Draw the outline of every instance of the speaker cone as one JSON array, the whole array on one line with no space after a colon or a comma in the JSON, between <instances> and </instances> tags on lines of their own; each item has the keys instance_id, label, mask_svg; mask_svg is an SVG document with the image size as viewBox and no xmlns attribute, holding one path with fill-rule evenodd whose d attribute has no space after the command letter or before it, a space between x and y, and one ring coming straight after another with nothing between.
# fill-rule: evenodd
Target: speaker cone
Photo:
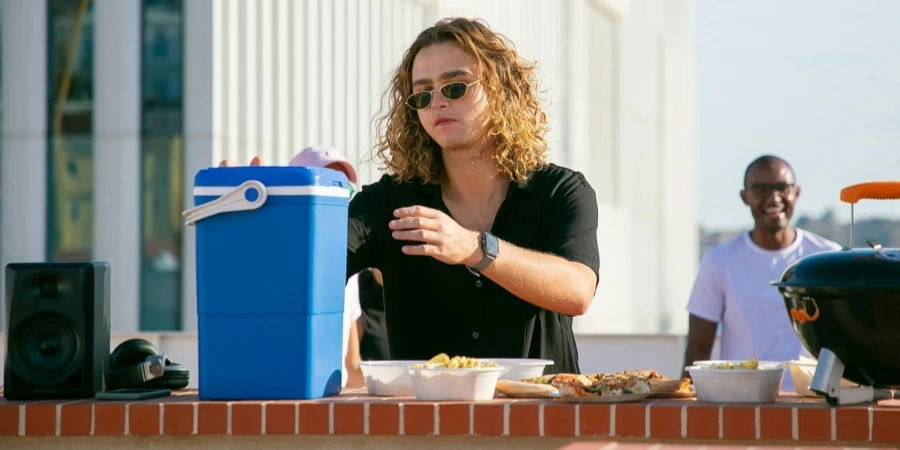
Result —
<instances>
[{"instance_id":1,"label":"speaker cone","mask_svg":"<svg viewBox=\"0 0 900 450\"><path fill-rule=\"evenodd\" d=\"M64 317L54 314L42 314L25 323L19 330L21 334L12 342L19 342L18 346L10 348L11 353L10 357L20 361L15 366L22 377L34 383L47 384L56 383L69 377L77 370L83 356L83 348L76 332Z\"/></svg>"}]
</instances>

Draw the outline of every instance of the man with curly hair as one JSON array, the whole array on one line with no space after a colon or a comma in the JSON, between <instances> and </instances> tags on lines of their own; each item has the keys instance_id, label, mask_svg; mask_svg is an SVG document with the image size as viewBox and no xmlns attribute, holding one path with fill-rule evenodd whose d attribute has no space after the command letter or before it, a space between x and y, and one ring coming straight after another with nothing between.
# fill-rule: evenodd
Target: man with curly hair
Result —
<instances>
[{"instance_id":1,"label":"man with curly hair","mask_svg":"<svg viewBox=\"0 0 900 450\"><path fill-rule=\"evenodd\" d=\"M523 61L511 43L478 20L444 19L419 34L393 75L386 95L387 109L377 122L381 133L375 148L389 172L376 182L362 188L349 205L347 278L369 267L382 271L385 315L390 354L392 359L428 359L439 353L477 357L542 358L555 362L544 370L548 373L580 373L571 317L587 312L598 285L599 253L597 241L598 213L595 193L581 173L547 162L546 115L537 96L538 82L535 65Z\"/></svg>"}]
</instances>

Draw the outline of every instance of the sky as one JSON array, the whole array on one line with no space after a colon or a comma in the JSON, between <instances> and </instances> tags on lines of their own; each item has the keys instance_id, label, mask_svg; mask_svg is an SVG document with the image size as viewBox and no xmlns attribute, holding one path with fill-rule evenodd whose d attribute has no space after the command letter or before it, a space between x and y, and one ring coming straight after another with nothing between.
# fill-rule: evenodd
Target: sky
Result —
<instances>
[{"instance_id":1,"label":"sky","mask_svg":"<svg viewBox=\"0 0 900 450\"><path fill-rule=\"evenodd\" d=\"M842 220L850 220L850 206L838 200L841 188L866 181L900 180L900 0L695 0L696 124L698 218L701 226L708 229L729 229L752 226L748 208L738 198L745 167L757 156L769 153L785 158L794 168L802 191L794 214L818 216L831 207ZM879 217L900 218L900 201L863 200L855 206L855 218Z\"/></svg>"}]
</instances>

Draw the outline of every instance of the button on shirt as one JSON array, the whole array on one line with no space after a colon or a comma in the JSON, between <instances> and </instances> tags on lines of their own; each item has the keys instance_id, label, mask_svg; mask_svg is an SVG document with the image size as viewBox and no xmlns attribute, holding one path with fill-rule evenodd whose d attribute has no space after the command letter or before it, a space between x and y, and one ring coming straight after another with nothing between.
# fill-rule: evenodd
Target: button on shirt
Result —
<instances>
[{"instance_id":1,"label":"button on shirt","mask_svg":"<svg viewBox=\"0 0 900 450\"><path fill-rule=\"evenodd\" d=\"M439 210L450 215L442 199L440 185L423 184L417 180L410 182L397 182L388 174L379 181L364 187L351 201L349 211L347 278L367 268L381 269L384 282L384 311L391 357L395 359L428 359L439 353L474 357L539 358L554 360L554 365L547 366L544 373L580 373L571 316L540 308L515 296L486 277L473 274L463 265L448 265L428 256L405 255L400 248L413 243L395 240L388 225L396 208L419 205ZM527 182L511 182L507 194L496 215L491 232L501 240L525 249L556 255L568 260L584 264L597 274L599 270L599 254L597 240L598 210L594 191L581 173L551 164L539 171L532 172Z\"/></svg>"}]
</instances>

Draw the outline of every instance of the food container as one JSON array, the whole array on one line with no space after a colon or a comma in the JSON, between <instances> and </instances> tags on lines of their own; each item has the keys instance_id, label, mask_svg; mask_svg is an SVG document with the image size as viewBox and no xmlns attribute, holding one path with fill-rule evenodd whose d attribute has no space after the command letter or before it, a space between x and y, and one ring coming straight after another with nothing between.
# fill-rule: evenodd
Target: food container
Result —
<instances>
[{"instance_id":1,"label":"food container","mask_svg":"<svg viewBox=\"0 0 900 450\"><path fill-rule=\"evenodd\" d=\"M806 360L806 357L798 361L789 361L788 365L795 389L798 394L809 397L816 397L819 395L809 389L812 379L817 367L817 360ZM852 387L857 385L845 379L841 379L840 385L846 387Z\"/></svg>"},{"instance_id":2,"label":"food container","mask_svg":"<svg viewBox=\"0 0 900 450\"><path fill-rule=\"evenodd\" d=\"M691 374L698 401L706 402L729 403L773 403L777 398L784 375L784 363L760 361L757 369L721 369L713 367L715 364L730 363L737 365L747 361L735 361L717 360L715 361L698 361L685 369Z\"/></svg>"},{"instance_id":3,"label":"food container","mask_svg":"<svg viewBox=\"0 0 900 450\"><path fill-rule=\"evenodd\" d=\"M537 359L525 359L481 359L482 362L489 363L495 363L505 368L501 373L499 379L503 380L518 381L525 379L542 376L546 366L554 364L553 360Z\"/></svg>"},{"instance_id":4,"label":"food container","mask_svg":"<svg viewBox=\"0 0 900 450\"><path fill-rule=\"evenodd\" d=\"M375 396L413 396L415 394L410 377L408 373L408 368L414 364L422 364L427 361L421 360L400 360L392 361L363 361L358 364L362 372L364 378L368 393Z\"/></svg>"},{"instance_id":5,"label":"food container","mask_svg":"<svg viewBox=\"0 0 900 450\"><path fill-rule=\"evenodd\" d=\"M505 367L455 368L411 368L407 370L412 382L417 400L430 401L468 401L489 400L493 398L496 386L501 373L505 371Z\"/></svg>"}]
</instances>

